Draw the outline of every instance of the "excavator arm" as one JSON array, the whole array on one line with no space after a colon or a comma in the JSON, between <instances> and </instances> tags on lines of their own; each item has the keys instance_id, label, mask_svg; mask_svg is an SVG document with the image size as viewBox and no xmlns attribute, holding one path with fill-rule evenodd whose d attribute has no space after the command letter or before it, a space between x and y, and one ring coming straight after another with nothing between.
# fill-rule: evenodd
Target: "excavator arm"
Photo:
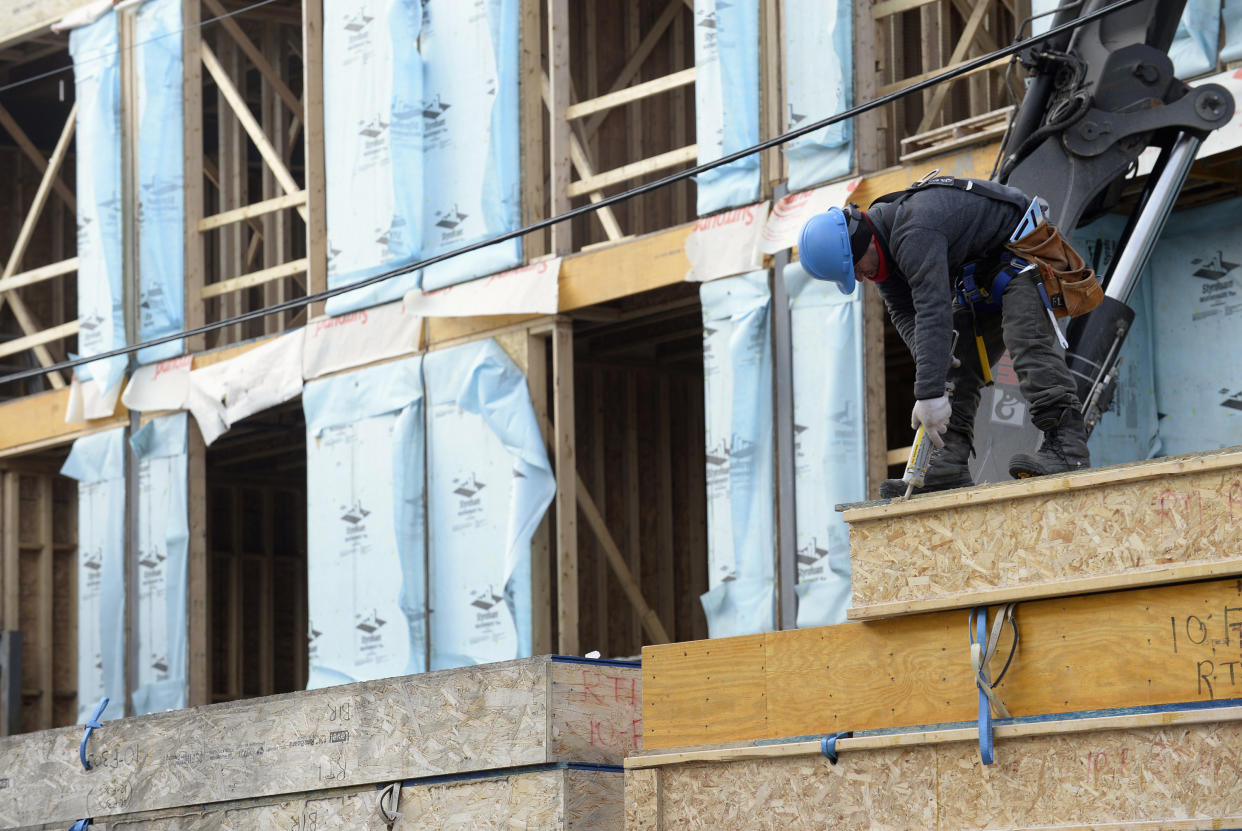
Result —
<instances>
[{"instance_id":1,"label":"excavator arm","mask_svg":"<svg viewBox=\"0 0 1242 831\"><path fill-rule=\"evenodd\" d=\"M1088 431L1094 428L1112 400L1119 351L1135 315L1127 302L1192 166L1197 149L1208 133L1228 123L1235 110L1230 91L1214 83L1191 87L1176 78L1168 53L1186 0L1145 0L1027 49L1020 57L1031 78L1004 145L997 179L1048 200L1050 221L1067 232L1115 207L1140 155L1149 147L1160 147L1160 155L1120 239L1117 252L1102 279L1106 300L1094 312L1071 321L1067 332L1070 370L1074 373ZM1064 4L1055 12L1054 27L1107 5L1115 0L1081 0Z\"/></svg>"}]
</instances>

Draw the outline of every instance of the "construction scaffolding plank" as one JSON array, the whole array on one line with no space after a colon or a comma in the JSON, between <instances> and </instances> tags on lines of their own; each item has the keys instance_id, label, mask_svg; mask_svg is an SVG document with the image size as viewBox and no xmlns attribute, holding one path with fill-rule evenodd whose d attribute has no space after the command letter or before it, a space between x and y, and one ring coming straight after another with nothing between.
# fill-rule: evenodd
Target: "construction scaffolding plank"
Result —
<instances>
[{"instance_id":1,"label":"construction scaffolding plank","mask_svg":"<svg viewBox=\"0 0 1242 831\"><path fill-rule=\"evenodd\" d=\"M1129 717L1093 719L1090 726L1063 720L1031 724L1025 735L1005 739L998 728L995 765L982 765L974 730L963 730L949 742L940 734L896 734L840 740L837 745L838 761L835 765L821 753L819 740L749 748L723 747L651 758L635 757L626 761L625 808L627 831L660 831L684 827L770 829L814 828L955 831L959 829L1009 828L1138 830L1232 828L1242 825L1236 794L1242 782L1242 713L1236 706L1220 712L1155 712L1146 719Z\"/></svg>"},{"instance_id":2,"label":"construction scaffolding plank","mask_svg":"<svg viewBox=\"0 0 1242 831\"><path fill-rule=\"evenodd\" d=\"M377 807L382 793L375 786L350 792L319 792L297 796L178 809L144 815L119 818L106 822L106 831L218 831L222 829L349 829L353 831L430 831L434 829L538 829L542 831L579 831L622 828L623 776L619 769L600 770L580 769L560 765L541 770L491 773L483 777L404 783L395 807L402 817L394 824L387 823Z\"/></svg>"},{"instance_id":3,"label":"construction scaffolding plank","mask_svg":"<svg viewBox=\"0 0 1242 831\"><path fill-rule=\"evenodd\" d=\"M648 749L973 720L977 717L977 691L971 666L966 612L953 611L731 638L643 648L644 744ZM1021 645L996 691L1015 717L1234 698L1242 695L1242 580L1229 579L1027 602L1019 606L1016 616ZM993 665L995 677L1007 656L1013 639L1006 628Z\"/></svg>"},{"instance_id":4,"label":"construction scaffolding plank","mask_svg":"<svg viewBox=\"0 0 1242 831\"><path fill-rule=\"evenodd\" d=\"M1098 469L1085 473L1046 477L845 510L844 516L850 527L850 553L853 602L849 617L861 619L1174 582L1242 573L1242 452L1234 450Z\"/></svg>"},{"instance_id":5,"label":"construction scaffolding plank","mask_svg":"<svg viewBox=\"0 0 1242 831\"><path fill-rule=\"evenodd\" d=\"M77 756L83 728L69 728L0 739L0 782L5 782L5 798L0 801L0 828L72 822L83 817L105 818L202 804L263 798L497 769L561 764L616 765L639 745L640 672L631 664L539 657L214 705L110 722L94 732L86 750L93 769L84 771Z\"/></svg>"}]
</instances>

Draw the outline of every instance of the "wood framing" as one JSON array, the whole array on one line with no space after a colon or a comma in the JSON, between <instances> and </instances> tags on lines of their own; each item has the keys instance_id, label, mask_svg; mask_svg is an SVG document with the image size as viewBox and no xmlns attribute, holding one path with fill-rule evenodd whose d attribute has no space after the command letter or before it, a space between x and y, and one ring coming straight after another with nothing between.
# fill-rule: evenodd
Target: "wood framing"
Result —
<instances>
[{"instance_id":1,"label":"wood framing","mask_svg":"<svg viewBox=\"0 0 1242 831\"><path fill-rule=\"evenodd\" d=\"M205 246L199 227L204 214L203 103L201 44L201 0L182 0L181 11L183 29L181 37L183 72L183 121L185 252L184 265L185 269L184 316L186 327L193 330L205 323L205 309L201 299L201 293L206 282ZM186 340L186 350L190 352L201 351L205 346L205 336L199 335Z\"/></svg>"},{"instance_id":2,"label":"wood framing","mask_svg":"<svg viewBox=\"0 0 1242 831\"><path fill-rule=\"evenodd\" d=\"M850 551L853 603L849 616L857 619L1065 595L1242 573L1242 452L1198 454L1002 484L845 511L850 528Z\"/></svg>"},{"instance_id":3,"label":"wood framing","mask_svg":"<svg viewBox=\"0 0 1242 831\"><path fill-rule=\"evenodd\" d=\"M552 334L554 438L554 462L557 481L556 502L557 600L557 647L560 654L579 654L578 544L577 537L577 462L575 448L573 332L569 324L557 324Z\"/></svg>"},{"instance_id":4,"label":"wood framing","mask_svg":"<svg viewBox=\"0 0 1242 831\"><path fill-rule=\"evenodd\" d=\"M105 817L194 805L311 792L327 788L355 788L424 777L534 765L566 763L616 765L637 747L641 693L638 667L611 662L561 661L544 657L436 672L115 721L93 732L87 751L93 770L84 772L77 758L82 729L68 728L30 736L0 739L0 777L9 779L8 795L0 805L0 822L6 827L74 822L74 817Z\"/></svg>"},{"instance_id":5,"label":"wood framing","mask_svg":"<svg viewBox=\"0 0 1242 831\"><path fill-rule=\"evenodd\" d=\"M323 63L323 0L302 0L303 33L302 44L304 88L303 92L304 112L305 173L308 193L308 212L306 245L308 265L307 292L314 294L327 289L326 163L324 154ZM310 316L322 314L321 304L316 304L307 311Z\"/></svg>"},{"instance_id":6,"label":"wood framing","mask_svg":"<svg viewBox=\"0 0 1242 831\"><path fill-rule=\"evenodd\" d=\"M564 114L571 101L569 55L569 11L568 0L546 0L547 40L547 56L549 83L549 141L548 146L550 177L549 204L550 216L557 216L570 209L569 186L571 178L570 143L570 125ZM566 254L573 250L572 225L562 221L551 228L551 251L556 254Z\"/></svg>"},{"instance_id":7,"label":"wood framing","mask_svg":"<svg viewBox=\"0 0 1242 831\"><path fill-rule=\"evenodd\" d=\"M45 32L68 13L82 6L81 0L10 0L0 12L0 46L6 46L36 34Z\"/></svg>"},{"instance_id":8,"label":"wood framing","mask_svg":"<svg viewBox=\"0 0 1242 831\"><path fill-rule=\"evenodd\" d=\"M980 763L976 729L892 735L839 739L836 765L823 756L819 739L753 747L723 747L627 759L625 809L627 831L661 831L689 827L762 827L776 815L784 828L870 829L877 827L912 831L989 828L1104 829L1111 831L1228 828L1242 824L1242 812L1231 797L1238 785L1238 768L1242 761L1242 712L1233 707L997 726L994 766Z\"/></svg>"},{"instance_id":9,"label":"wood framing","mask_svg":"<svg viewBox=\"0 0 1242 831\"><path fill-rule=\"evenodd\" d=\"M647 749L976 720L979 701L971 667L966 613L961 610L742 637L644 648L644 742ZM1237 578L1023 603L1016 612L1022 647L996 691L1014 717L1234 698L1242 691L1242 672L1234 672L1242 610ZM998 673L1013 639L1005 633L992 669Z\"/></svg>"}]
</instances>

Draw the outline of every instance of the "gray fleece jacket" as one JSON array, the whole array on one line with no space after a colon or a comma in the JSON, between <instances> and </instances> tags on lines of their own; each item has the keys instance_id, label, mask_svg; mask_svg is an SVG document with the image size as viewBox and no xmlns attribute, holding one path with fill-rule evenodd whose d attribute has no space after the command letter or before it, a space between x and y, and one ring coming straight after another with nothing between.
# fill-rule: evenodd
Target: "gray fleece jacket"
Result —
<instances>
[{"instance_id":1,"label":"gray fleece jacket","mask_svg":"<svg viewBox=\"0 0 1242 831\"><path fill-rule=\"evenodd\" d=\"M952 187L929 186L905 196L899 204L887 203L874 204L867 212L888 267L888 278L876 284L893 322L916 361L915 395L919 400L940 397L945 391L952 327L952 288L957 276L966 262L998 257L1023 213L1012 203ZM971 333L961 332L960 336L967 340Z\"/></svg>"}]
</instances>

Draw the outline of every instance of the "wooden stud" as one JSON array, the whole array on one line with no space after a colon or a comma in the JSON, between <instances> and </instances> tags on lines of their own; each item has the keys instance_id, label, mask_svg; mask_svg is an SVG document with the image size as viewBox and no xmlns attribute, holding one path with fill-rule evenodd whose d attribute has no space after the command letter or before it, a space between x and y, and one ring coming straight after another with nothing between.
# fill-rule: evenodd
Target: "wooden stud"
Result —
<instances>
[{"instance_id":1,"label":"wooden stud","mask_svg":"<svg viewBox=\"0 0 1242 831\"><path fill-rule=\"evenodd\" d=\"M200 295L205 282L204 242L199 227L204 211L204 167L203 152L201 30L198 24L201 18L200 0L181 0L182 26L181 42L182 52L183 139L184 207L184 260L185 276L184 317L187 329L199 327L205 322L205 305ZM198 352L205 348L205 336L199 335L186 339L186 352Z\"/></svg>"},{"instance_id":2,"label":"wooden stud","mask_svg":"<svg viewBox=\"0 0 1242 831\"><path fill-rule=\"evenodd\" d=\"M209 605L210 586L208 568L210 553L208 546L208 531L206 449L196 421L187 419L187 509L188 513L187 584L187 705L193 707L211 703L211 658L208 645L211 637Z\"/></svg>"},{"instance_id":3,"label":"wooden stud","mask_svg":"<svg viewBox=\"0 0 1242 831\"><path fill-rule=\"evenodd\" d=\"M618 91L576 103L567 108L566 117L571 120L583 118L591 114L614 108L629 103L637 103L644 99L682 87L695 84L697 70L694 66L647 82L634 85Z\"/></svg>"},{"instance_id":4,"label":"wooden stud","mask_svg":"<svg viewBox=\"0 0 1242 831\"><path fill-rule=\"evenodd\" d=\"M225 10L218 0L203 0L212 13L219 19L219 23L246 55L267 81L271 88L287 106L292 113L300 113L303 107L297 97L284 82L277 71L248 37L232 17L225 17ZM268 22L264 24L265 29L278 24Z\"/></svg>"},{"instance_id":5,"label":"wooden stud","mask_svg":"<svg viewBox=\"0 0 1242 831\"><path fill-rule=\"evenodd\" d=\"M552 605L551 572L551 537L549 515L545 514L531 539L531 602L532 618L531 625L533 654L547 654L554 651L551 612ZM527 382L537 422L543 427L549 424L548 403L547 338L542 335L532 334L528 331L527 344L528 364L526 370ZM545 444L551 444L551 432L544 435Z\"/></svg>"},{"instance_id":6,"label":"wooden stud","mask_svg":"<svg viewBox=\"0 0 1242 831\"><path fill-rule=\"evenodd\" d=\"M608 458L606 437L608 425L605 419L604 402L607 386L603 370L597 368L585 371L591 376L591 389L587 402L591 424L591 446L589 451L592 462L591 491L597 501L594 506L601 525L606 526L606 521L600 512L606 511L608 494L606 483ZM609 650L611 622L609 599L610 582L608 569L596 567L594 606L592 616L596 622L597 645L603 656L618 655ZM617 547L610 535L606 541L592 523L592 528L596 531L597 543L595 547L598 554L608 558ZM593 497L586 493L587 488L579 482L579 508ZM624 562L618 550L616 557L624 567Z\"/></svg>"},{"instance_id":7,"label":"wooden stud","mask_svg":"<svg viewBox=\"0 0 1242 831\"><path fill-rule=\"evenodd\" d=\"M76 256L44 266L38 267L4 279L0 279L0 292L7 292L19 288L35 284L76 271L79 266L79 260ZM57 211L53 216L62 216L61 212ZM63 230L63 222L58 225Z\"/></svg>"},{"instance_id":8,"label":"wooden stud","mask_svg":"<svg viewBox=\"0 0 1242 831\"><path fill-rule=\"evenodd\" d=\"M649 110L642 100L636 100L624 110L625 122L625 160L636 159L643 157L643 137L644 113ZM625 5L625 46L632 56L637 53L644 41L641 36L642 3L632 0ZM628 203L630 226L638 234L645 228L645 198L630 199ZM601 113L598 118L587 121L585 131L588 136L593 135L592 125L601 126L606 113ZM641 76L642 62L634 63L634 75ZM682 16L679 11L670 16L670 20L680 20ZM685 146L683 141L677 146Z\"/></svg>"},{"instance_id":9,"label":"wooden stud","mask_svg":"<svg viewBox=\"0 0 1242 831\"><path fill-rule=\"evenodd\" d=\"M289 208L304 206L307 202L307 191L301 190L294 193L275 197L203 218L198 223L198 230L203 232L252 218L263 216ZM269 234L265 233L265 240Z\"/></svg>"},{"instance_id":10,"label":"wooden stud","mask_svg":"<svg viewBox=\"0 0 1242 831\"><path fill-rule=\"evenodd\" d=\"M690 143L690 119L688 115L693 109L694 90L682 87L672 97L670 102L673 143L677 146L684 146ZM674 66L683 66L688 62L693 64L693 54L687 59L685 37L687 26L687 14L677 14L673 21L670 35L672 39L672 59ZM680 222L697 213L688 207L688 200L690 189L688 182L681 182L670 187L672 194L672 213L674 222ZM642 200L631 200L636 203Z\"/></svg>"},{"instance_id":11,"label":"wooden stud","mask_svg":"<svg viewBox=\"0 0 1242 831\"><path fill-rule=\"evenodd\" d=\"M42 154L35 146L8 111L0 105L0 123L41 174L47 170L48 162L44 159ZM53 181L53 188L63 201L65 205L71 212L76 214L76 199L74 194L57 174Z\"/></svg>"},{"instance_id":12,"label":"wooden stud","mask_svg":"<svg viewBox=\"0 0 1242 831\"><path fill-rule=\"evenodd\" d=\"M543 48L542 44L541 9L543 0L520 0L520 90L522 198L522 221L525 226L545 217L546 207L544 138L545 110L541 88ZM539 232L523 237L524 254L528 262L543 255L547 251L545 233Z\"/></svg>"},{"instance_id":13,"label":"wooden stud","mask_svg":"<svg viewBox=\"0 0 1242 831\"><path fill-rule=\"evenodd\" d=\"M326 165L324 151L323 68L323 0L302 0L302 45L304 89L302 98L304 110L303 116L305 157L304 162L308 199L306 254L308 262L308 292L313 294L327 290ZM315 303L308 310L308 315L317 316L323 314L323 303Z\"/></svg>"},{"instance_id":14,"label":"wooden stud","mask_svg":"<svg viewBox=\"0 0 1242 831\"><path fill-rule=\"evenodd\" d=\"M579 627L576 467L574 407L573 332L570 323L558 321L553 331L553 373L555 462L557 479L556 507L557 523L557 649L562 654L576 655L579 651Z\"/></svg>"},{"instance_id":15,"label":"wooden stud","mask_svg":"<svg viewBox=\"0 0 1242 831\"><path fill-rule=\"evenodd\" d=\"M570 126L564 114L570 103L570 74L569 19L568 0L547 0L549 87L549 162L551 174L550 201L550 216L556 216L569 211L571 192ZM572 226L570 222L561 222L551 227L551 251L556 254L567 254L573 249ZM599 189L603 185L580 191L584 193Z\"/></svg>"},{"instance_id":16,"label":"wooden stud","mask_svg":"<svg viewBox=\"0 0 1242 831\"><path fill-rule=\"evenodd\" d=\"M766 140L781 134L784 130L784 95L785 83L782 57L780 20L782 3L777 0L759 0L759 81L761 93L759 104L760 140ZM761 159L761 199L772 199L774 185L789 178L783 173L785 155L779 146L763 152Z\"/></svg>"},{"instance_id":17,"label":"wooden stud","mask_svg":"<svg viewBox=\"0 0 1242 831\"><path fill-rule=\"evenodd\" d=\"M878 494L880 483L888 476L888 458L885 337L885 310L883 302L873 284L863 286L862 299L862 346L864 391L865 461L867 494Z\"/></svg>"},{"instance_id":18,"label":"wooden stud","mask_svg":"<svg viewBox=\"0 0 1242 831\"><path fill-rule=\"evenodd\" d=\"M0 599L0 609L3 613L0 628L11 632L20 629L20 522L20 474L12 469L3 472L3 545L0 551L3 561L0 565L3 571L2 587L3 595Z\"/></svg>"},{"instance_id":19,"label":"wooden stud","mask_svg":"<svg viewBox=\"0 0 1242 831\"><path fill-rule=\"evenodd\" d=\"M39 565L37 621L38 633L37 641L40 696L38 706L38 729L49 729L55 726L54 715L55 694L54 673L54 610L57 600L54 589L53 500L51 474L40 474L34 478L36 483L37 539L39 547Z\"/></svg>"},{"instance_id":20,"label":"wooden stud","mask_svg":"<svg viewBox=\"0 0 1242 831\"><path fill-rule=\"evenodd\" d=\"M657 468L654 486L657 501L656 518L659 592L657 596L657 607L660 617L669 631L677 632L675 570L673 561L676 554L674 545L672 508L673 496L671 425L670 420L673 416L670 405L669 379L667 374L659 373L656 385L656 448L655 457Z\"/></svg>"}]
</instances>

